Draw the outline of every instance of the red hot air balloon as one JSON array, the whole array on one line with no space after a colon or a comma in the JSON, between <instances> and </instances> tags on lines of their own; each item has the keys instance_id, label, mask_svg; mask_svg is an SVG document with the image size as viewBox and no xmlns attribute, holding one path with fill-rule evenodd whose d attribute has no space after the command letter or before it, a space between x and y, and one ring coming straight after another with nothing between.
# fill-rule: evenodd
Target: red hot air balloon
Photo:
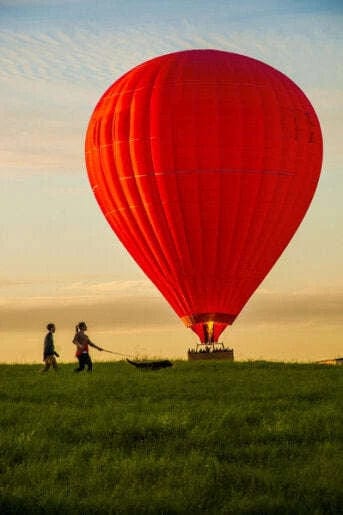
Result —
<instances>
[{"instance_id":1,"label":"red hot air balloon","mask_svg":"<svg viewBox=\"0 0 343 515\"><path fill-rule=\"evenodd\" d=\"M231 324L284 250L304 217L316 189L322 163L322 138L319 122L311 104L299 87L279 71L255 59L229 52L213 50L188 50L157 57L134 68L120 78L104 93L91 116L86 137L86 163L91 186L104 215L120 240L186 325L194 330L202 343L216 342L226 326Z\"/></svg>"}]
</instances>

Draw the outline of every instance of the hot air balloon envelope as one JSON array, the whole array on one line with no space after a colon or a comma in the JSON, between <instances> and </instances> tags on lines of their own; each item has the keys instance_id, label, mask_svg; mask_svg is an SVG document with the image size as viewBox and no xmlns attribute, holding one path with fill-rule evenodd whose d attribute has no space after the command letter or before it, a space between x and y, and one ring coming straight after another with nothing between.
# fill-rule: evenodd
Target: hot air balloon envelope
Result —
<instances>
[{"instance_id":1,"label":"hot air balloon envelope","mask_svg":"<svg viewBox=\"0 0 343 515\"><path fill-rule=\"evenodd\" d=\"M146 274L158 288L181 319L197 333L202 342L216 342L226 326L232 323L288 244L308 209L318 181L322 162L322 137L317 117L309 101L299 87L282 73L264 63L242 55L216 50L187 50L157 57L136 67L117 80L102 96L91 117L86 136L86 163L91 186L104 215L120 240Z\"/></svg>"}]
</instances>

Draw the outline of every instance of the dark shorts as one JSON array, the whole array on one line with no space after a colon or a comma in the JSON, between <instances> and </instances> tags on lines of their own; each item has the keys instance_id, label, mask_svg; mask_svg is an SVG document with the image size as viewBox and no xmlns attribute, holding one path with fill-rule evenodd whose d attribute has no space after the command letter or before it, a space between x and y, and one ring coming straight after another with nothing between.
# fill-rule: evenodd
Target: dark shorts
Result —
<instances>
[{"instance_id":1,"label":"dark shorts","mask_svg":"<svg viewBox=\"0 0 343 515\"><path fill-rule=\"evenodd\" d=\"M92 369L92 362L90 357L88 353L82 353L79 357L78 355L79 365L78 369L75 370L77 371L81 371L85 369L85 366L87 366L88 371L91 371Z\"/></svg>"}]
</instances>

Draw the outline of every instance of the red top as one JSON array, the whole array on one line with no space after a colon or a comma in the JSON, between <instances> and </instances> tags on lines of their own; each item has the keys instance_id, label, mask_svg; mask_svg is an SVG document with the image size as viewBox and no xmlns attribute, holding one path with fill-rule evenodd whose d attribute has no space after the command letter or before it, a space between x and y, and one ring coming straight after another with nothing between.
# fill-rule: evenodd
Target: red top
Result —
<instances>
[{"instance_id":1,"label":"red top","mask_svg":"<svg viewBox=\"0 0 343 515\"><path fill-rule=\"evenodd\" d=\"M79 332L80 333L76 333L74 338L72 342L76 344L76 357L80 357L83 353L88 353L88 345L89 339L87 335Z\"/></svg>"}]
</instances>

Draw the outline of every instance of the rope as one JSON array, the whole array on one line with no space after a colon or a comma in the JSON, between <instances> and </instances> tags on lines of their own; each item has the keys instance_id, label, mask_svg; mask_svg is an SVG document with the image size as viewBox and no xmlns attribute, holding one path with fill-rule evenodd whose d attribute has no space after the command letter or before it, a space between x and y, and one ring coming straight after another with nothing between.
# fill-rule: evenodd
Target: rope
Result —
<instances>
[{"instance_id":1,"label":"rope","mask_svg":"<svg viewBox=\"0 0 343 515\"><path fill-rule=\"evenodd\" d=\"M110 353L112 354L121 356L125 358L131 358L135 359L135 357L130 355L120 353L105 349L102 348L102 351L105 352Z\"/></svg>"}]
</instances>

